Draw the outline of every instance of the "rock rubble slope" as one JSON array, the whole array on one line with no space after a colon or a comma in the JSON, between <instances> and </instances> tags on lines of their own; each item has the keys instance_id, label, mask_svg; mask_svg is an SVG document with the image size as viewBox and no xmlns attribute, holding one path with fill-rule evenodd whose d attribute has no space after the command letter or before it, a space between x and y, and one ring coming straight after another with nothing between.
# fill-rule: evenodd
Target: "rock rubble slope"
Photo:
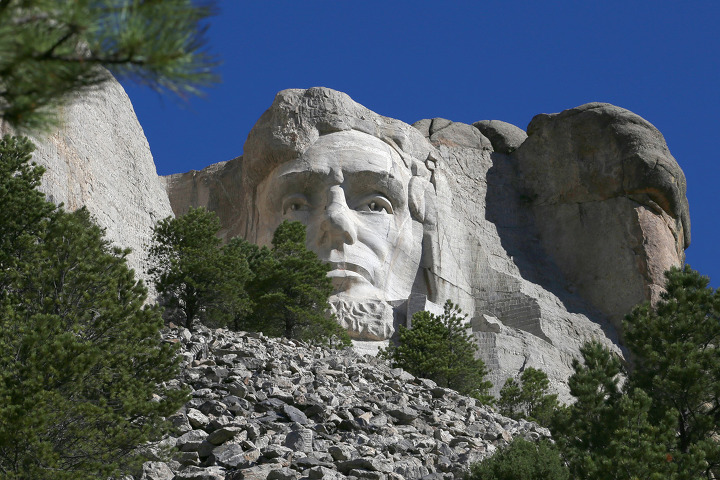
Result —
<instances>
[{"instance_id":1,"label":"rock rubble slope","mask_svg":"<svg viewBox=\"0 0 720 480\"><path fill-rule=\"evenodd\" d=\"M192 399L171 418L177 432L156 447L178 447L173 459L147 462L137 480L305 479L444 479L461 478L470 463L483 459L517 436L533 440L549 436L548 430L529 422L508 419L454 391L439 387L431 380L417 378L401 369L392 369L381 359L360 355L350 349L340 351L292 340L267 338L261 334L213 330L201 327L194 334L183 328L169 330L165 341L180 343L184 366L176 386L191 387Z\"/></svg>"}]
</instances>

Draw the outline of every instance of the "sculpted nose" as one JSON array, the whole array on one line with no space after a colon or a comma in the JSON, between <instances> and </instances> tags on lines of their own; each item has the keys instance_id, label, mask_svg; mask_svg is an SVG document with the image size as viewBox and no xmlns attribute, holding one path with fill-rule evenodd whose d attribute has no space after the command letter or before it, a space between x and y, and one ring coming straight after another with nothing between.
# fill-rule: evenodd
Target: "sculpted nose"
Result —
<instances>
[{"instance_id":1,"label":"sculpted nose","mask_svg":"<svg viewBox=\"0 0 720 480\"><path fill-rule=\"evenodd\" d=\"M321 227L323 231L323 237L326 237L326 241L333 244L342 243L350 245L355 243L357 236L356 227L352 221L351 214L346 202L343 189L338 186L335 186L330 189L328 201L325 211L325 215Z\"/></svg>"}]
</instances>

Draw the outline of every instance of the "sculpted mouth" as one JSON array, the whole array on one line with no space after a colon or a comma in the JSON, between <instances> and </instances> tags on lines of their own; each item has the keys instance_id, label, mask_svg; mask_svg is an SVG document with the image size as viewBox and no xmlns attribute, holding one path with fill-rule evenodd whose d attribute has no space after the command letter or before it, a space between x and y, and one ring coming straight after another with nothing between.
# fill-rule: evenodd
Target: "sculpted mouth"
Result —
<instances>
[{"instance_id":1,"label":"sculpted mouth","mask_svg":"<svg viewBox=\"0 0 720 480\"><path fill-rule=\"evenodd\" d=\"M371 284L373 283L371 273L363 267L358 265L346 262L328 262L332 269L328 274L329 277L355 277L359 279L363 279Z\"/></svg>"}]
</instances>

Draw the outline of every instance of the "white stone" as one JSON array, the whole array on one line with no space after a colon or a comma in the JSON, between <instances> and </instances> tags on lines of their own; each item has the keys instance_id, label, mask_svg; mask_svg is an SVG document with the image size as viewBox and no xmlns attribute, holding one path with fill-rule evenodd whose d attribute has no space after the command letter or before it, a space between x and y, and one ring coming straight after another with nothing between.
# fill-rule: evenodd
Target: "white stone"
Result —
<instances>
[{"instance_id":1,"label":"white stone","mask_svg":"<svg viewBox=\"0 0 720 480\"><path fill-rule=\"evenodd\" d=\"M62 127L50 134L32 138L37 148L32 160L46 168L40 188L52 202L61 203L70 211L86 206L100 226L106 229L106 237L117 246L133 249L127 263L143 278L146 264L146 247L152 235L152 229L156 222L173 214L163 184L158 177L148 143L129 99L120 84L112 79L101 88L79 97L61 110ZM10 133L10 129L0 121L0 133Z\"/></svg>"}]
</instances>

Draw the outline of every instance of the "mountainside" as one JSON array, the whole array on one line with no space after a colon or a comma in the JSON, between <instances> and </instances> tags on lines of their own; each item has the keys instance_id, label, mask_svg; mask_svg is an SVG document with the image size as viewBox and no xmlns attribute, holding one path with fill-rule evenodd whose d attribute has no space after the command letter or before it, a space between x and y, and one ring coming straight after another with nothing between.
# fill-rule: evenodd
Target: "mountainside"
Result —
<instances>
[{"instance_id":1,"label":"mountainside","mask_svg":"<svg viewBox=\"0 0 720 480\"><path fill-rule=\"evenodd\" d=\"M206 480L326 478L415 479L460 478L469 464L491 455L516 436L534 440L550 435L547 430L529 422L508 419L451 390L438 387L430 380L417 378L400 369L393 369L375 357L359 355L351 349L339 351L293 340L268 338L260 334L200 328L194 334L183 328L173 328L164 335L166 341L180 344L184 367L176 386L190 386L193 398L171 419L178 432L153 448L176 446L180 450L171 460L146 463L138 480Z\"/></svg>"},{"instance_id":2,"label":"mountainside","mask_svg":"<svg viewBox=\"0 0 720 480\"><path fill-rule=\"evenodd\" d=\"M64 123L60 129L50 134L33 138L37 148L32 160L46 168L40 189L55 203L63 203L67 210L73 211L84 206L89 210L99 225L106 229L106 237L115 244L133 251L128 258L130 266L143 278L146 255L145 249L156 221L172 215L167 195L157 173L146 137L137 119L129 98L118 81L111 80L97 90L88 93L62 109L61 114ZM10 133L8 127L0 122L0 134Z\"/></svg>"},{"instance_id":3,"label":"mountainside","mask_svg":"<svg viewBox=\"0 0 720 480\"><path fill-rule=\"evenodd\" d=\"M282 91L249 134L241 157L196 171L158 178L149 147L126 94L116 81L66 107L64 128L38 140L34 160L47 168L42 187L49 198L71 210L86 206L114 244L134 249L129 261L140 277L144 277L145 249L156 221L201 205L219 214L224 238L238 235L266 245L281 219L299 219L308 225L308 246L332 265L337 291L332 304L336 314L368 351L388 343L400 325L409 325L413 313L424 308L437 311L448 298L464 309L497 393L505 380L528 366L544 370L562 400L569 400L566 381L583 342L597 340L622 355L620 321L635 303L656 299L663 283L662 271L684 262L684 250L691 240L684 176L657 128L631 112L608 104L592 103L558 113L537 115L526 130L495 120L465 124L439 118L421 120L412 125L374 113L343 93L325 88ZM332 225L334 241L344 239L329 247L326 240L327 225ZM366 165L383 166L383 171L363 171ZM327 169L335 175L317 177Z\"/></svg>"},{"instance_id":4,"label":"mountainside","mask_svg":"<svg viewBox=\"0 0 720 480\"><path fill-rule=\"evenodd\" d=\"M196 171L164 178L175 215L201 205L219 214L225 238L237 235L264 244L281 218L299 219L308 225L308 247L339 266L336 276L371 271L385 260L383 279L372 279L375 292L361 299L340 287L338 314L348 325L381 324L386 333L408 324L413 312L452 300L466 312L497 393L506 378L529 366L545 370L562 399L568 400L566 381L583 342L596 339L621 355L621 320L636 303L659 298L666 268L682 264L691 233L683 174L656 127L633 113L606 103L588 104L556 114L538 114L525 131L499 120L481 121L470 125L439 118L421 120L411 126L368 110L343 93L325 88L281 91L250 133L241 157ZM403 193L390 201L394 209L390 213L405 230L399 236L394 227L371 225L351 202L381 192L387 176L399 178ZM363 171L364 180L343 179L330 186L320 172L358 169L373 163L373 154L382 157L386 177ZM342 206L342 221L332 220L331 225L345 225L346 242L329 250L322 240L330 205ZM375 261L372 250L382 243L393 253ZM329 197L342 191L340 203ZM283 180L292 173L298 180Z\"/></svg>"}]
</instances>

